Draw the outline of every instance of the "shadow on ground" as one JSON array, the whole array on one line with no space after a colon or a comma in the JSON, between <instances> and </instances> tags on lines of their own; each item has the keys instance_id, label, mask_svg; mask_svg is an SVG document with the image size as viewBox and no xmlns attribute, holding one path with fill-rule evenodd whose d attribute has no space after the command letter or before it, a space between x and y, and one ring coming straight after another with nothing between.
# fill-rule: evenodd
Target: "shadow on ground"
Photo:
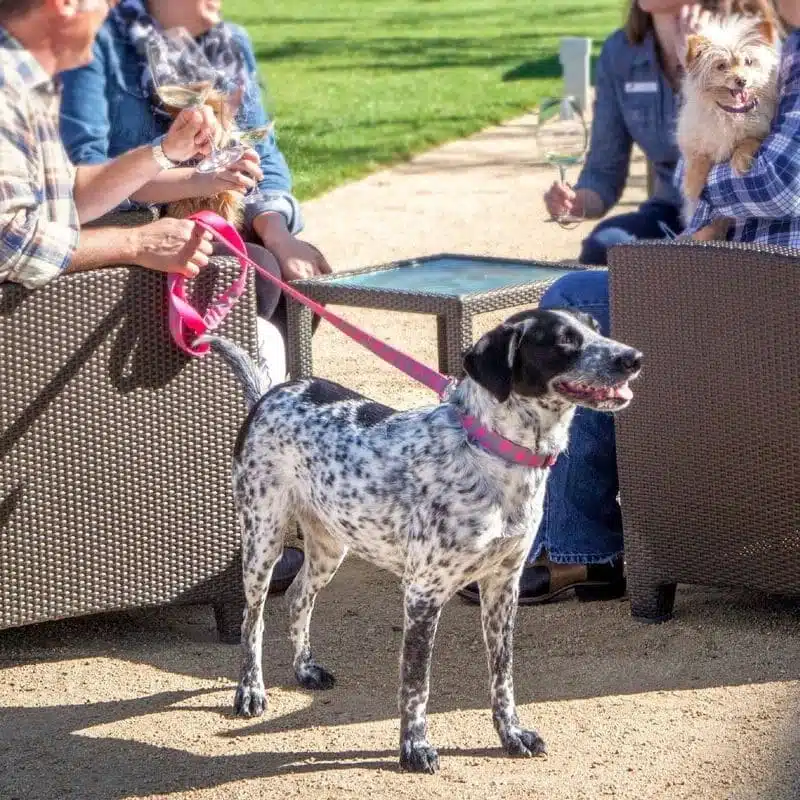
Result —
<instances>
[{"instance_id":1,"label":"shadow on ground","mask_svg":"<svg viewBox=\"0 0 800 800\"><path fill-rule=\"evenodd\" d=\"M157 669L172 678L184 676L187 686L212 680L206 687L144 693L136 697L105 702L65 703L47 687L14 672L14 690L26 701L5 706L0 723L0 794L5 800L76 797L86 800L104 800L212 786L249 777L359 768L395 769L395 750L326 750L322 752L265 752L262 735L394 719L401 617L399 589L394 578L356 561L347 563L329 590L320 596L314 627L315 653L341 680L332 692L306 696L306 706L251 721L233 720L230 709L239 648L217 644L209 610L199 607L139 611L50 623L0 633L0 664L7 676L21 665L92 663L92 659L111 659ZM800 676L800 613L796 604L742 592L686 588L679 595L676 620L663 626L645 626L631 620L627 602L584 604L570 601L520 612L516 638L516 690L519 704L797 680ZM486 667L477 609L456 599L446 609L437 642L433 673L431 712L486 708ZM204 712L213 719L217 744L247 745L245 753L205 755L124 738L80 734L86 729L167 713L179 732L181 714ZM291 658L285 635L285 612L283 600L270 600L266 623L265 677L268 688L292 695ZM71 776L92 776L72 796L62 794ZM486 756L500 751L482 749L457 753ZM109 693L124 689L109 681Z\"/></svg>"}]
</instances>

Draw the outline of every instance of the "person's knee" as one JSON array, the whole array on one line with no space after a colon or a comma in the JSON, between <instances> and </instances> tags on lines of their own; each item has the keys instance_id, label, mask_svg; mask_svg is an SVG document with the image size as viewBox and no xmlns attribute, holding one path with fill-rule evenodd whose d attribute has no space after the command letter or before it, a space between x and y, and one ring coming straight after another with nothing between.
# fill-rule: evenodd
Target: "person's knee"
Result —
<instances>
[{"instance_id":1,"label":"person's knee","mask_svg":"<svg viewBox=\"0 0 800 800\"><path fill-rule=\"evenodd\" d=\"M539 303L540 308L582 308L608 305L608 272L598 270L577 270L558 279L546 290Z\"/></svg>"},{"instance_id":2,"label":"person's knee","mask_svg":"<svg viewBox=\"0 0 800 800\"><path fill-rule=\"evenodd\" d=\"M613 227L595 229L583 242L579 259L580 263L593 266L607 266L608 250L615 245L630 243L637 238L623 228Z\"/></svg>"}]
</instances>

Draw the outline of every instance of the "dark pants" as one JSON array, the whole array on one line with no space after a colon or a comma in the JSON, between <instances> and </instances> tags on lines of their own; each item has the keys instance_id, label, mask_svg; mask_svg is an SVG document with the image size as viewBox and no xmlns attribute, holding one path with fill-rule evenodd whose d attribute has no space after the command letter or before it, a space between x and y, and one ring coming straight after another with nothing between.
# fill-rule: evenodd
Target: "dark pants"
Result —
<instances>
[{"instance_id":1,"label":"dark pants","mask_svg":"<svg viewBox=\"0 0 800 800\"><path fill-rule=\"evenodd\" d=\"M608 249L614 245L632 242L638 239L663 239L668 236L659 224L664 224L677 235L682 232L679 208L658 201L647 201L636 211L607 218L600 222L583 242L579 260L581 264L600 266L606 266Z\"/></svg>"}]
</instances>

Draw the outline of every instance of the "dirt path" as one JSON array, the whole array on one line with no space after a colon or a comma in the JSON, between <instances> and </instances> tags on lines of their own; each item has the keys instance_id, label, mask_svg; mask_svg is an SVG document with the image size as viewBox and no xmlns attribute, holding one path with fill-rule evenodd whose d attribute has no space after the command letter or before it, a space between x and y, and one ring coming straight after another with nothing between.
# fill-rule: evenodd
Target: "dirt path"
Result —
<instances>
[{"instance_id":1,"label":"dirt path","mask_svg":"<svg viewBox=\"0 0 800 800\"><path fill-rule=\"evenodd\" d=\"M516 638L516 685L522 720L538 728L550 746L548 758L514 762L501 757L488 713L486 665L476 608L455 601L445 610L434 659L431 732L442 759L442 773L435 778L403 775L396 770L396 679L401 617L399 590L394 579L362 563L350 560L318 602L314 635L316 653L340 678L336 690L315 696L292 685L283 600L269 602L265 640L265 671L272 704L262 721L241 721L230 714L239 651L216 643L209 609L193 608L118 614L0 632L0 800L112 800L165 797L204 800L303 798L523 798L527 800L630 799L787 800L800 798L800 617L795 606L722 591L680 589L675 622L653 628L632 622L625 602L579 604L574 600L520 612ZM573 256L583 230L566 232L542 221L541 194L552 174L531 164L531 123L522 119L427 154L411 163L335 191L307 206L308 236L341 268L442 251L559 259ZM323 326L314 345L319 372L402 407L429 401L424 393ZM424 318L347 311L353 319L435 364L433 322ZM625 203L642 198L643 170L639 162Z\"/></svg>"}]
</instances>

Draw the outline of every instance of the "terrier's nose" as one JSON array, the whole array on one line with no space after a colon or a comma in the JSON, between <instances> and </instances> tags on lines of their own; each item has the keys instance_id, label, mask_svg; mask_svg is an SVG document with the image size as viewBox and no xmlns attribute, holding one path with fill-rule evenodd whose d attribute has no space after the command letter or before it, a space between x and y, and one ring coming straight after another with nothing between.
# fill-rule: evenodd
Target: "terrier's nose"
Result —
<instances>
[{"instance_id":1,"label":"terrier's nose","mask_svg":"<svg viewBox=\"0 0 800 800\"><path fill-rule=\"evenodd\" d=\"M745 87L747 82L745 78L741 76L736 76L735 79L736 86L740 89L746 88Z\"/></svg>"},{"instance_id":2,"label":"terrier's nose","mask_svg":"<svg viewBox=\"0 0 800 800\"><path fill-rule=\"evenodd\" d=\"M641 368L643 358L643 354L635 349L627 349L615 359L615 367L621 372L632 375L639 371Z\"/></svg>"}]
</instances>

